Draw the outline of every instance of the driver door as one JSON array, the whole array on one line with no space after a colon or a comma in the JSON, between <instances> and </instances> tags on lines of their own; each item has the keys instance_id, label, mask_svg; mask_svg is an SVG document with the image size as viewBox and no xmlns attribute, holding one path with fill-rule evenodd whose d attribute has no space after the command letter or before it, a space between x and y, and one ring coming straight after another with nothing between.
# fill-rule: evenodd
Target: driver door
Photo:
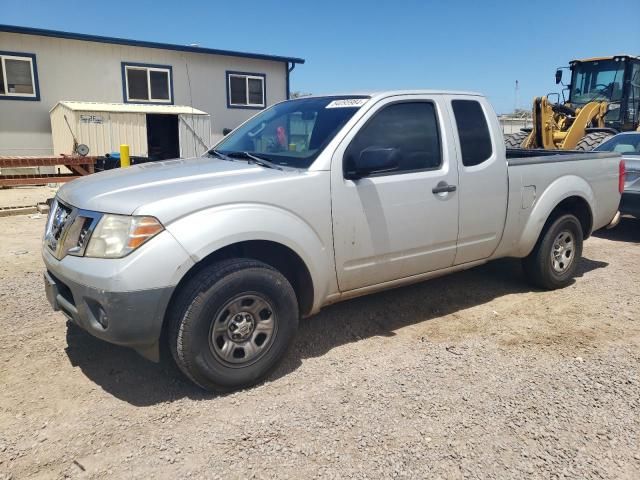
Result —
<instances>
[{"instance_id":1,"label":"driver door","mask_svg":"<svg viewBox=\"0 0 640 480\"><path fill-rule=\"evenodd\" d=\"M412 276L452 266L455 258L458 232L458 175L455 151L449 147L452 143L445 127L449 122L447 110L434 96L409 95L393 97L379 102L361 120L334 153L331 170L332 194L332 212L336 268L339 287L343 292ZM368 148L395 149L399 155L398 166L392 171L373 173L356 180L345 179L345 171L349 169L349 158Z\"/></svg>"}]
</instances>

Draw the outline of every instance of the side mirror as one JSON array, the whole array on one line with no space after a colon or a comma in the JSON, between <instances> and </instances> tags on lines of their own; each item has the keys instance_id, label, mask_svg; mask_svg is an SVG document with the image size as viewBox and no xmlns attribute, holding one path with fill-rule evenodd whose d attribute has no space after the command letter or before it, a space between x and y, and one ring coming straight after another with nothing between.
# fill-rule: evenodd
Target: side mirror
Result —
<instances>
[{"instance_id":1,"label":"side mirror","mask_svg":"<svg viewBox=\"0 0 640 480\"><path fill-rule=\"evenodd\" d=\"M353 156L346 172L346 178L355 180L374 173L381 173L395 170L399 164L399 152L397 148L374 147L369 147L359 152L357 156Z\"/></svg>"},{"instance_id":2,"label":"side mirror","mask_svg":"<svg viewBox=\"0 0 640 480\"><path fill-rule=\"evenodd\" d=\"M562 69L557 69L555 75L555 82L556 84L560 84L562 80L563 73Z\"/></svg>"},{"instance_id":3,"label":"side mirror","mask_svg":"<svg viewBox=\"0 0 640 480\"><path fill-rule=\"evenodd\" d=\"M223 136L227 136L228 134L232 132L232 129L228 128L223 128L222 132Z\"/></svg>"}]
</instances>

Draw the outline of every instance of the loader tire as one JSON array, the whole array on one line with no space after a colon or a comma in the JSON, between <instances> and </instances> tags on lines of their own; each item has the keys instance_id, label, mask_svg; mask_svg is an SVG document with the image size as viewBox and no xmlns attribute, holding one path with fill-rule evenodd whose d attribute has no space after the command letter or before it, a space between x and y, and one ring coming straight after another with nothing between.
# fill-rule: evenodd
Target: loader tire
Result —
<instances>
[{"instance_id":1,"label":"loader tire","mask_svg":"<svg viewBox=\"0 0 640 480\"><path fill-rule=\"evenodd\" d=\"M515 132L517 133L506 134L504 137L506 148L516 149L523 148L522 145L524 141L525 141L529 134L528 132L522 132Z\"/></svg>"},{"instance_id":2,"label":"loader tire","mask_svg":"<svg viewBox=\"0 0 640 480\"><path fill-rule=\"evenodd\" d=\"M607 132L592 132L584 136L577 144L575 150L580 151L591 151L613 135Z\"/></svg>"}]
</instances>

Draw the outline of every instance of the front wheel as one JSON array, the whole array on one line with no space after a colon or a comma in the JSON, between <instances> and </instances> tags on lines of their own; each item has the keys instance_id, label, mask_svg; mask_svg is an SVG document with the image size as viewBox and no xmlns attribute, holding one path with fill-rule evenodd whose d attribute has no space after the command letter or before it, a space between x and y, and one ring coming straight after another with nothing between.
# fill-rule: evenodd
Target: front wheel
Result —
<instances>
[{"instance_id":1,"label":"front wheel","mask_svg":"<svg viewBox=\"0 0 640 480\"><path fill-rule=\"evenodd\" d=\"M265 378L282 358L298 326L298 303L292 286L280 272L261 262L249 259L232 259L217 263L200 271L180 290L172 308L169 320L168 338L173 357L181 371L195 383L206 390L224 392L252 385Z\"/></svg>"},{"instance_id":2,"label":"front wheel","mask_svg":"<svg viewBox=\"0 0 640 480\"><path fill-rule=\"evenodd\" d=\"M574 215L566 214L558 217L544 229L532 252L523 261L523 266L528 280L534 285L541 288L551 290L561 288L570 284L575 274L576 268L582 253L583 239L583 232L580 222Z\"/></svg>"}]
</instances>

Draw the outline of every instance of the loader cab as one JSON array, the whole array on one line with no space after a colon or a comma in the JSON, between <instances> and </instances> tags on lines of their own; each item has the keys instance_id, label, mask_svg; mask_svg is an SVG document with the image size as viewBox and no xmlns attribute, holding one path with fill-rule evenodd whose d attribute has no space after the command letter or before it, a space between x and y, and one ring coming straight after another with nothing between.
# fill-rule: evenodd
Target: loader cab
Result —
<instances>
[{"instance_id":1,"label":"loader cab","mask_svg":"<svg viewBox=\"0 0 640 480\"><path fill-rule=\"evenodd\" d=\"M608 102L608 111L604 118L606 127L621 131L637 129L640 118L640 57L623 55L611 57L570 61L571 77L568 102L572 108L580 107L592 102Z\"/></svg>"}]
</instances>

